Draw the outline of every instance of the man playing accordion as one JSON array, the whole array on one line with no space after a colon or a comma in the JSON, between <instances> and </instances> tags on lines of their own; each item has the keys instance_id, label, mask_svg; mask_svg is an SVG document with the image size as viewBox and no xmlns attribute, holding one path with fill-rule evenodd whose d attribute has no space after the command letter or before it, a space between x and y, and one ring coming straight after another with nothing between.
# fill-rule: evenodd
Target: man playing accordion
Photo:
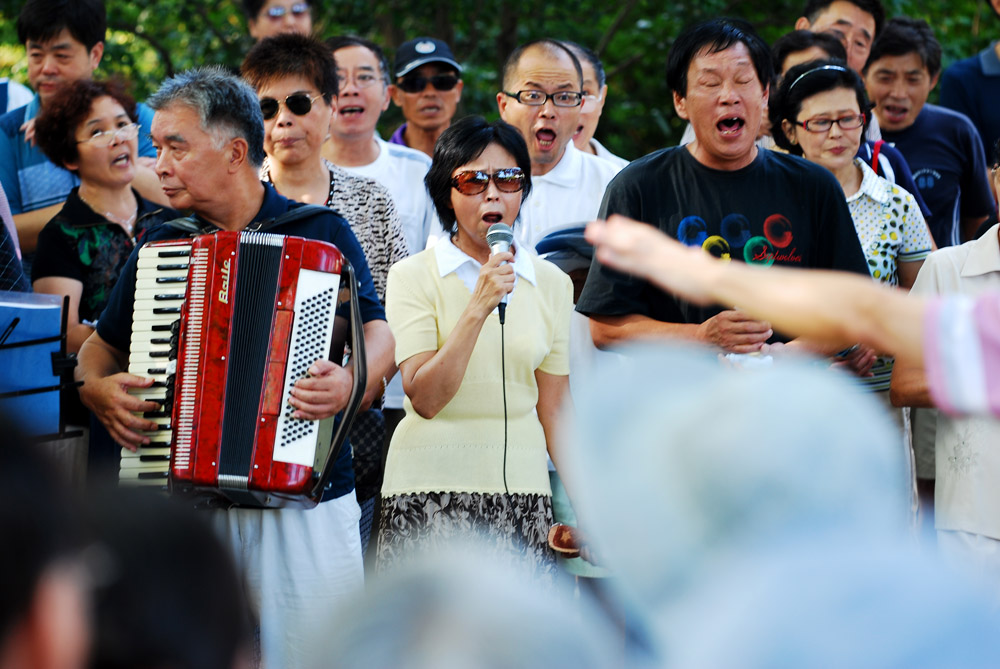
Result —
<instances>
[{"instance_id":1,"label":"man playing accordion","mask_svg":"<svg viewBox=\"0 0 1000 669\"><path fill-rule=\"evenodd\" d=\"M363 586L363 571L358 525L360 513L354 494L350 450L346 445L338 458L322 503L312 510L239 508L213 511L215 525L231 545L245 574L248 596L260 618L262 661L268 667L289 667L310 665L309 651L320 644L323 623L335 603ZM252 224L277 218L300 205L286 199L257 178L263 158L263 123L257 96L247 84L218 68L201 68L169 78L148 102L155 111L151 134L157 153L156 172L173 208L192 211L195 222L206 230L242 231ZM125 372L132 327L138 248L126 264L95 332L81 347L77 377L82 382L81 397L120 445L133 450L149 441L141 432L157 427L141 413L158 410L158 405L128 394L128 388L148 387L152 380ZM376 294L363 253L346 220L326 209L290 222L276 224L267 231L333 243L355 269L368 363L367 404L381 391L381 380L392 364L394 343ZM295 382L290 401L296 419L319 420L338 414L347 403L353 382L352 369L320 358L309 367L309 376ZM144 242L159 241L185 236L178 229L165 224L147 233Z\"/></svg>"}]
</instances>

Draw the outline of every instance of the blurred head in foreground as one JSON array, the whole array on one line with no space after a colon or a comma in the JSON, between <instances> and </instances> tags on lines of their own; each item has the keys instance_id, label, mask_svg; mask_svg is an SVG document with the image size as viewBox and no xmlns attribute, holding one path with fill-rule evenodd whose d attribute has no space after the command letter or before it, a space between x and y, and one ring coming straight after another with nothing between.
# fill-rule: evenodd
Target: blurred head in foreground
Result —
<instances>
[{"instance_id":1,"label":"blurred head in foreground","mask_svg":"<svg viewBox=\"0 0 1000 669\"><path fill-rule=\"evenodd\" d=\"M27 443L7 420L0 416L0 431L4 436L0 454L0 553L0 668L29 667L41 669L71 669L84 666L90 641L90 581L82 552L84 542L77 513L78 503L71 495L68 482L58 475L56 464L41 456L39 445Z\"/></svg>"},{"instance_id":2,"label":"blurred head in foreground","mask_svg":"<svg viewBox=\"0 0 1000 669\"><path fill-rule=\"evenodd\" d=\"M907 466L901 436L894 434L874 401L832 372L787 360L761 370L722 369L715 355L699 349L636 349L613 369L600 370L577 400L578 422L567 440L568 488L587 492L574 502L630 607L657 641L664 660L679 666L884 666L984 659L996 651L995 620L966 584L955 581L942 566L919 554L909 535Z\"/></svg>"},{"instance_id":3,"label":"blurred head in foreground","mask_svg":"<svg viewBox=\"0 0 1000 669\"><path fill-rule=\"evenodd\" d=\"M124 669L136 667L183 669L234 669L249 666L252 623L233 561L202 514L176 500L166 499L145 490L114 488L92 495L91 521L101 560L97 564L98 586L95 590L95 635L91 669Z\"/></svg>"},{"instance_id":4,"label":"blurred head in foreground","mask_svg":"<svg viewBox=\"0 0 1000 669\"><path fill-rule=\"evenodd\" d=\"M515 564L499 564L471 542L465 546L452 546L445 555L429 552L374 582L358 601L348 602L330 626L329 655L341 669L368 669L372 667L427 669L442 667L476 667L486 669L504 669L517 666L599 668L620 665L620 647L616 647L610 627L601 624L601 618L586 598L574 602L566 591L543 586Z\"/></svg>"}]
</instances>

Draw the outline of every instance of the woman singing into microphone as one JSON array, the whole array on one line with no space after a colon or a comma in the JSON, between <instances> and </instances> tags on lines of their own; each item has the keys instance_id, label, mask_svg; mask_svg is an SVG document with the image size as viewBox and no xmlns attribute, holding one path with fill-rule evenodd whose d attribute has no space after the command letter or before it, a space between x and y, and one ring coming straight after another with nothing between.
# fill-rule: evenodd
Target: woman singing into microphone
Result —
<instances>
[{"instance_id":1,"label":"woman singing into microphone","mask_svg":"<svg viewBox=\"0 0 1000 669\"><path fill-rule=\"evenodd\" d=\"M554 447L557 417L568 383L568 340L573 288L568 277L553 265L521 249L492 253L485 237L493 224L515 225L522 202L530 190L530 160L524 140L511 125L470 117L452 125L438 140L426 183L449 238L391 267L386 296L387 317L396 339L396 358L404 381L406 415L395 432L389 450L384 479L377 565L381 571L420 547L440 548L452 539L478 534L500 553L516 553L544 578L551 578L555 568L554 555L547 545L547 533L553 522L546 456ZM507 301L505 326L500 323L497 306L503 297Z\"/></svg>"}]
</instances>

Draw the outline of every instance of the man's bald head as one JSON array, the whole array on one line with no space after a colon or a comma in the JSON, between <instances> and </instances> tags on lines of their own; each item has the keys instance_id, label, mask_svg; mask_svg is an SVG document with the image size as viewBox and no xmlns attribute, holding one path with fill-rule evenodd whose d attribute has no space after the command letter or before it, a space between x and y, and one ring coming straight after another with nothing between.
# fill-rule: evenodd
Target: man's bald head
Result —
<instances>
[{"instance_id":1,"label":"man's bald head","mask_svg":"<svg viewBox=\"0 0 1000 669\"><path fill-rule=\"evenodd\" d=\"M559 41L546 38L525 43L514 49L508 57L503 68L503 88L509 91L517 75L517 70L521 60L526 54L540 51L557 58L566 56L571 62L578 75L581 90L583 86L583 72L578 58L572 51Z\"/></svg>"}]
</instances>

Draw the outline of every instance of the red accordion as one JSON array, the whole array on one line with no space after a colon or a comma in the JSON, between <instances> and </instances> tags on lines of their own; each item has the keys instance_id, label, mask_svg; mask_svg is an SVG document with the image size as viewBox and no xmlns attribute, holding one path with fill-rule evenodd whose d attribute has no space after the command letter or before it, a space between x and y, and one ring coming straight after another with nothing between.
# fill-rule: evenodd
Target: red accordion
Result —
<instances>
[{"instance_id":1,"label":"red accordion","mask_svg":"<svg viewBox=\"0 0 1000 669\"><path fill-rule=\"evenodd\" d=\"M194 491L224 498L224 503L255 507L314 506L320 499L363 397L366 377L362 326L353 269L336 247L328 243L259 232L220 232L187 240L146 244L139 253L129 372L154 378L154 388L136 390L135 395L162 403L163 410L145 415L163 427L149 434L152 443L136 452L123 450L120 481L162 485L168 480L173 491ZM339 418L311 421L293 418L289 391L318 358L341 361L349 329L355 381L348 404ZM343 294L350 305L350 329L337 311Z\"/></svg>"}]
</instances>

